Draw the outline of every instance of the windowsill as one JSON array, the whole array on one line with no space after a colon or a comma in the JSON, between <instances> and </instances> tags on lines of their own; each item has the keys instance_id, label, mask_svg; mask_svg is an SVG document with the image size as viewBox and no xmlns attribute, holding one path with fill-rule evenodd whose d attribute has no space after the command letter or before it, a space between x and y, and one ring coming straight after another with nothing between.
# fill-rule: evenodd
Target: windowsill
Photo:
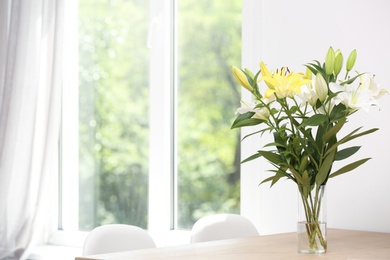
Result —
<instances>
[{"instance_id":1,"label":"windowsill","mask_svg":"<svg viewBox=\"0 0 390 260\"><path fill-rule=\"evenodd\" d=\"M33 248L27 260L47 260L51 259L62 260L66 260L73 259L78 256L82 256L82 246L79 242L80 246L72 246L52 244L48 244L38 245ZM173 230L161 233L150 233L156 243L157 247L161 247L178 245L187 244L190 242L190 231Z\"/></svg>"},{"instance_id":2,"label":"windowsill","mask_svg":"<svg viewBox=\"0 0 390 260\"><path fill-rule=\"evenodd\" d=\"M59 260L64 260L75 259L75 257L83 255L82 254L82 248L80 247L63 246L59 245L51 245L47 244L45 245L38 245L33 248L27 260L50 260L54 259Z\"/></svg>"}]
</instances>

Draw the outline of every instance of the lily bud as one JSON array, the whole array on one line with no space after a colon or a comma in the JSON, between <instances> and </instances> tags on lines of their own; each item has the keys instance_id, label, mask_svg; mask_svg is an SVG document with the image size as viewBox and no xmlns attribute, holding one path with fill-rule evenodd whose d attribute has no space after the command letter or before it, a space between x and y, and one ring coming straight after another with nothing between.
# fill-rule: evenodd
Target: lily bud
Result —
<instances>
[{"instance_id":1,"label":"lily bud","mask_svg":"<svg viewBox=\"0 0 390 260\"><path fill-rule=\"evenodd\" d=\"M325 71L327 76L332 75L333 71L335 55L334 51L332 47L330 47L327 53L325 63Z\"/></svg>"},{"instance_id":2,"label":"lily bud","mask_svg":"<svg viewBox=\"0 0 390 260\"><path fill-rule=\"evenodd\" d=\"M254 75L249 69L245 68L244 70L245 74L251 78L253 80L254 79Z\"/></svg>"},{"instance_id":3,"label":"lily bud","mask_svg":"<svg viewBox=\"0 0 390 260\"><path fill-rule=\"evenodd\" d=\"M306 78L310 80L312 79L312 71L308 68L306 68Z\"/></svg>"},{"instance_id":4,"label":"lily bud","mask_svg":"<svg viewBox=\"0 0 390 260\"><path fill-rule=\"evenodd\" d=\"M240 69L234 66L232 66L232 68L233 74L236 79L239 83L239 84L248 90L248 91L253 92L253 89L249 82L247 77L245 73Z\"/></svg>"},{"instance_id":5,"label":"lily bud","mask_svg":"<svg viewBox=\"0 0 390 260\"><path fill-rule=\"evenodd\" d=\"M341 52L337 54L334 61L334 73L336 77L340 72L342 68L343 64L343 56Z\"/></svg>"},{"instance_id":6,"label":"lily bud","mask_svg":"<svg viewBox=\"0 0 390 260\"><path fill-rule=\"evenodd\" d=\"M357 56L357 52L355 48L350 54L347 60L346 66L346 70L348 71L352 70L353 67L356 61Z\"/></svg>"},{"instance_id":7,"label":"lily bud","mask_svg":"<svg viewBox=\"0 0 390 260\"><path fill-rule=\"evenodd\" d=\"M323 102L324 102L327 97L328 93L328 88L327 84L325 80L322 76L321 73L317 73L316 75L315 84L315 90L317 94L320 101Z\"/></svg>"}]
</instances>

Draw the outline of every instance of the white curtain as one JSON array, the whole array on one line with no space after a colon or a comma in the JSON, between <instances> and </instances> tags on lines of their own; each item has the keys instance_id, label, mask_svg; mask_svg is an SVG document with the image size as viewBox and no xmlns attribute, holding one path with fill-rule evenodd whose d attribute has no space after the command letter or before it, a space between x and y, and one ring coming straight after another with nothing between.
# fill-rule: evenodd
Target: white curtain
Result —
<instances>
[{"instance_id":1,"label":"white curtain","mask_svg":"<svg viewBox=\"0 0 390 260\"><path fill-rule=\"evenodd\" d=\"M43 203L48 196L45 192L48 185L47 179L55 173L55 164L58 152L58 137L60 117L61 67L62 60L61 56L63 23L63 0L0 0L0 259L25 259L39 228L39 221Z\"/></svg>"}]
</instances>

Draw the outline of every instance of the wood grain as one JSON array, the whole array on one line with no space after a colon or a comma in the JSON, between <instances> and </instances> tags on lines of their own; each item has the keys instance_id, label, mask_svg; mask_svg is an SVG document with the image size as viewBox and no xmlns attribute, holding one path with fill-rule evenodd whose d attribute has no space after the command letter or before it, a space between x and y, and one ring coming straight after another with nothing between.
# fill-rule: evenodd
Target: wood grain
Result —
<instances>
[{"instance_id":1,"label":"wood grain","mask_svg":"<svg viewBox=\"0 0 390 260\"><path fill-rule=\"evenodd\" d=\"M326 254L318 255L306 255L297 253L297 248L296 233L290 233L266 236L262 236L249 238L234 239L175 246L115 253L83 257L77 257L76 260L98 260L105 259L109 260L144 259L184 259L188 260L199 259L256 259L264 259L268 260L279 259L347 259L351 260L386 259L390 259L390 233L385 233L331 229L328 232L328 250Z\"/></svg>"}]
</instances>

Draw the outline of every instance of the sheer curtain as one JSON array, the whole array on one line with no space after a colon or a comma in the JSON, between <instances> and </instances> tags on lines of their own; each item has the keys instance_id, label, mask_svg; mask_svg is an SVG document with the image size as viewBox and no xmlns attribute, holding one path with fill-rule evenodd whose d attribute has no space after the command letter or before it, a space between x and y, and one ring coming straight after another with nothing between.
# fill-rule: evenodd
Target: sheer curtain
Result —
<instances>
[{"instance_id":1,"label":"sheer curtain","mask_svg":"<svg viewBox=\"0 0 390 260\"><path fill-rule=\"evenodd\" d=\"M63 0L0 0L0 7L0 259L26 259L29 248L39 230L39 222L42 206L48 196L45 192L48 185L47 178L56 173L55 165L57 154L60 107L61 75L61 60L63 17Z\"/></svg>"}]
</instances>

